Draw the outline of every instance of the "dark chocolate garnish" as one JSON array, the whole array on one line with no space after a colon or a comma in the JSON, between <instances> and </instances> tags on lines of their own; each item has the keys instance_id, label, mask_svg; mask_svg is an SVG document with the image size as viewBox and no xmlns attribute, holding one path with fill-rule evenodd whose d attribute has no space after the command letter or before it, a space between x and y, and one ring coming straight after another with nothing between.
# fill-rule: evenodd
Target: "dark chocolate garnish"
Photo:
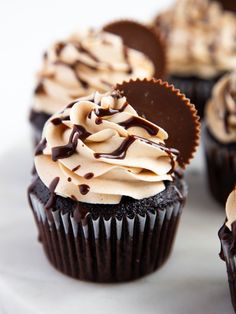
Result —
<instances>
[{"instance_id":1,"label":"dark chocolate garnish","mask_svg":"<svg viewBox=\"0 0 236 314\"><path fill-rule=\"evenodd\" d=\"M171 147L175 147L180 153L177 159L180 166L183 168L188 164L199 143L200 129L199 117L197 116L197 112L194 105L192 105L188 99L171 85L166 82L154 79L148 80L147 79L137 81L132 80L118 84L115 89L120 91L122 95L126 97L129 104L137 111L140 116L144 116L148 120L164 129L168 133L169 137L166 141L166 146Z\"/></svg>"},{"instance_id":2,"label":"dark chocolate garnish","mask_svg":"<svg viewBox=\"0 0 236 314\"><path fill-rule=\"evenodd\" d=\"M164 42L157 31L154 31L150 28L144 25L137 22L126 20L121 20L105 25L103 28L104 31L112 33L121 37L125 45L130 48L137 50L141 52L149 58L153 63L155 68L155 72L154 76L157 78L161 78L165 77L166 69L166 51Z\"/></svg>"},{"instance_id":3,"label":"dark chocolate garnish","mask_svg":"<svg viewBox=\"0 0 236 314\"><path fill-rule=\"evenodd\" d=\"M159 131L159 128L155 125L146 120L143 119L137 116L134 116L123 122L118 123L126 129L128 129L132 127L139 127L144 129L151 135L157 135Z\"/></svg>"},{"instance_id":4,"label":"dark chocolate garnish","mask_svg":"<svg viewBox=\"0 0 236 314\"><path fill-rule=\"evenodd\" d=\"M55 177L50 184L49 187L50 196L48 201L47 202L45 206L45 209L51 209L54 204L54 200L56 193L55 195L55 190L58 184L60 179L59 177Z\"/></svg>"},{"instance_id":5,"label":"dark chocolate garnish","mask_svg":"<svg viewBox=\"0 0 236 314\"><path fill-rule=\"evenodd\" d=\"M85 195L89 192L90 188L89 186L85 184L81 184L80 186L79 184L79 189L81 194L84 195Z\"/></svg>"},{"instance_id":6,"label":"dark chocolate garnish","mask_svg":"<svg viewBox=\"0 0 236 314\"><path fill-rule=\"evenodd\" d=\"M41 155L42 154L44 149L46 148L47 142L46 138L43 138L38 144L35 149L35 156Z\"/></svg>"},{"instance_id":7,"label":"dark chocolate garnish","mask_svg":"<svg viewBox=\"0 0 236 314\"><path fill-rule=\"evenodd\" d=\"M75 153L78 142L78 138L79 139L83 141L89 136L91 135L90 133L86 131L86 129L82 126L78 125L74 125L74 126L70 135L69 142L65 145L61 146L53 147L51 151L52 151L52 160L54 161L72 156Z\"/></svg>"}]
</instances>

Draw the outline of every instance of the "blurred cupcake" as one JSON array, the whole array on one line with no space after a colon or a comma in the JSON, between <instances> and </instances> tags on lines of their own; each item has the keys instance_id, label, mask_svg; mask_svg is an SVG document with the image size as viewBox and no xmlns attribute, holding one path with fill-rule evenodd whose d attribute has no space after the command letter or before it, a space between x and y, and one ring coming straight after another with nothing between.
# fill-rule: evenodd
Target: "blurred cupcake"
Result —
<instances>
[{"instance_id":1,"label":"blurred cupcake","mask_svg":"<svg viewBox=\"0 0 236 314\"><path fill-rule=\"evenodd\" d=\"M153 31L141 24L129 21L119 21L106 25L103 30L85 32L81 34L77 33L61 42L57 42L50 47L44 55L44 59L42 68L38 75L38 80L34 94L33 105L30 116L30 121L33 128L35 143L40 140L42 131L44 124L51 115L59 111L68 103L79 97L87 96L95 91L104 92L109 90L115 83L134 78L151 78L155 76L159 78L163 78L165 71L165 56L164 47L161 41Z\"/></svg>"},{"instance_id":2,"label":"blurred cupcake","mask_svg":"<svg viewBox=\"0 0 236 314\"><path fill-rule=\"evenodd\" d=\"M36 150L35 157L36 174L28 191L30 203L38 228L40 237L47 257L56 268L66 274L75 278L98 282L115 282L132 280L152 272L161 266L169 256L186 196L186 185L178 170L179 166L184 168L194 153L199 139L199 124L195 109L184 96L166 83L145 80L143 81L132 81L118 85L114 91L103 94L96 93L89 97L77 100L68 105L63 111L51 117L44 127L43 138ZM160 122L158 126L139 116L137 112L144 107L149 107L148 114ZM169 123L174 119L181 123L182 140L178 140L180 128L175 129L174 125L179 123ZM171 131L169 135L161 126L166 124ZM168 143L176 142L176 149L170 148ZM154 113L161 112L159 117ZM185 123L180 122L183 116Z\"/></svg>"},{"instance_id":3,"label":"blurred cupcake","mask_svg":"<svg viewBox=\"0 0 236 314\"><path fill-rule=\"evenodd\" d=\"M207 166L209 185L211 191L216 200L224 204L230 192L233 188L236 181L236 72L228 74L221 78L214 88L212 97L207 104L205 116L206 120L206 125L204 131L204 142Z\"/></svg>"},{"instance_id":4,"label":"blurred cupcake","mask_svg":"<svg viewBox=\"0 0 236 314\"><path fill-rule=\"evenodd\" d=\"M227 270L228 278L229 285L232 303L235 313L236 311L236 189L235 187L228 197L226 204L226 221L222 227L219 232L219 236L221 244L221 251L220 256L223 261L225 261Z\"/></svg>"},{"instance_id":5,"label":"blurred cupcake","mask_svg":"<svg viewBox=\"0 0 236 314\"><path fill-rule=\"evenodd\" d=\"M236 67L236 17L235 13L223 10L219 2L204 0L177 0L174 6L167 11L157 16L153 23L155 28L163 34L167 41L168 69L170 75L169 79L176 87L181 89L196 107L200 116L203 117L204 113L204 107L211 94L212 87L221 76Z\"/></svg>"}]
</instances>

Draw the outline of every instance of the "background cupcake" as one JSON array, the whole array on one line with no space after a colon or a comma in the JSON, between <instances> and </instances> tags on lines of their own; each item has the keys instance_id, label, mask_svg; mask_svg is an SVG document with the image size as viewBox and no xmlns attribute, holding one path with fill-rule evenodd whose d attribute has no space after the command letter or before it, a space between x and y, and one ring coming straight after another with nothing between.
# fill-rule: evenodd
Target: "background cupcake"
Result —
<instances>
[{"instance_id":1,"label":"background cupcake","mask_svg":"<svg viewBox=\"0 0 236 314\"><path fill-rule=\"evenodd\" d=\"M232 304L236 313L236 262L235 264L236 256L236 248L235 244L236 230L236 190L235 188L230 194L227 200L226 207L226 222L222 227L219 232L219 236L221 243L221 251L220 255L221 259L225 261L227 270L229 286L231 295Z\"/></svg>"},{"instance_id":2,"label":"background cupcake","mask_svg":"<svg viewBox=\"0 0 236 314\"><path fill-rule=\"evenodd\" d=\"M213 196L224 205L228 195L233 188L236 181L236 101L236 73L235 73L225 75L216 85L214 88L212 97L209 101L206 107L206 126L204 130L204 142L206 158L209 186Z\"/></svg>"},{"instance_id":3,"label":"background cupcake","mask_svg":"<svg viewBox=\"0 0 236 314\"><path fill-rule=\"evenodd\" d=\"M59 111L68 103L77 98L90 94L95 91L105 92L109 90L115 83L132 78L151 78L155 76L162 78L165 72L165 58L164 47L156 34L146 27L138 23L129 21L120 21L106 25L105 30L89 31L81 34L77 33L68 38L63 41L53 44L44 55L44 60L42 68L38 75L38 80L34 95L33 106L30 116L30 120L34 131L35 142L39 142L44 124L51 115ZM114 35L117 31L122 30L118 34ZM146 44L143 46L143 37Z\"/></svg>"},{"instance_id":4,"label":"background cupcake","mask_svg":"<svg viewBox=\"0 0 236 314\"><path fill-rule=\"evenodd\" d=\"M186 94L196 106L201 117L204 115L204 105L211 94L211 90L216 81L226 72L230 71L236 67L236 38L235 34L236 24L236 18L235 13L223 10L219 2L204 0L177 0L175 4L170 9L156 17L153 23L155 29L162 32L163 36L167 39L168 63L168 67L170 75L169 80Z\"/></svg>"},{"instance_id":5,"label":"background cupcake","mask_svg":"<svg viewBox=\"0 0 236 314\"><path fill-rule=\"evenodd\" d=\"M55 267L74 278L102 282L126 281L138 278L155 270L162 265L169 256L186 196L185 184L178 171L178 166L184 167L192 156L198 143L199 135L199 124L195 109L184 96L166 83L146 80L142 81L133 81L117 86L116 90L105 95L95 94L85 99L79 99L67 106L62 112L55 115L46 123L43 133L43 139L36 149L35 157L36 175L29 189L29 199L38 227L41 240L48 258ZM158 126L138 116L136 110L150 105L149 114L153 116L153 111L164 113L155 119L160 121ZM186 122L186 128L181 125L183 132L188 134L188 141L185 136L179 142L178 135L169 119L178 121L177 110ZM176 142L176 147L180 152L166 145L168 134L161 126L167 121L172 132L169 136L171 142Z\"/></svg>"}]
</instances>

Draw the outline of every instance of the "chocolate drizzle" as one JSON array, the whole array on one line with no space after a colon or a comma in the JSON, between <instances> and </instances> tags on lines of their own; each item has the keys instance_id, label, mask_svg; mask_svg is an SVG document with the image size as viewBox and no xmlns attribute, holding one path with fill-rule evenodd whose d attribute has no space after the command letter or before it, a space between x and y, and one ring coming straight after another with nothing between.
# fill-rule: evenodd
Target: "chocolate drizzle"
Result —
<instances>
[{"instance_id":1,"label":"chocolate drizzle","mask_svg":"<svg viewBox=\"0 0 236 314\"><path fill-rule=\"evenodd\" d=\"M76 48L79 52L87 54L93 61L98 62L99 62L99 59L93 54L92 53L92 52L85 48L83 46L81 43L79 43L75 45Z\"/></svg>"},{"instance_id":2,"label":"chocolate drizzle","mask_svg":"<svg viewBox=\"0 0 236 314\"><path fill-rule=\"evenodd\" d=\"M57 117L55 118L50 121L52 124L56 126L62 124L64 120L65 121L67 121L71 118L68 116L66 116L61 118Z\"/></svg>"},{"instance_id":3,"label":"chocolate drizzle","mask_svg":"<svg viewBox=\"0 0 236 314\"><path fill-rule=\"evenodd\" d=\"M38 144L36 147L35 152L35 156L41 155L42 154L44 149L46 148L47 142L46 138L43 138Z\"/></svg>"},{"instance_id":4,"label":"chocolate drizzle","mask_svg":"<svg viewBox=\"0 0 236 314\"><path fill-rule=\"evenodd\" d=\"M82 126L78 125L74 125L74 126L70 135L69 141L66 145L54 147L52 149L52 160L54 161L72 156L75 153L78 142L78 138L79 139L83 141L89 136L91 135L90 133L86 131L86 129Z\"/></svg>"},{"instance_id":5,"label":"chocolate drizzle","mask_svg":"<svg viewBox=\"0 0 236 314\"><path fill-rule=\"evenodd\" d=\"M147 144L160 149L168 154L171 162L171 168L168 174L172 173L175 167L175 162L173 154L174 155L178 156L179 152L175 149L166 147L164 144L160 143L159 144L148 139L134 135L130 135L125 139L117 149L110 153L94 153L94 157L98 159L98 158L119 159L124 159L126 156L127 151L130 146L135 142L133 141L139 140Z\"/></svg>"},{"instance_id":6,"label":"chocolate drizzle","mask_svg":"<svg viewBox=\"0 0 236 314\"><path fill-rule=\"evenodd\" d=\"M124 159L126 155L128 149L132 143L136 140L135 136L131 135L132 136L127 137L121 144L118 148L111 153L94 153L94 157L98 159L99 158L117 159Z\"/></svg>"},{"instance_id":7,"label":"chocolate drizzle","mask_svg":"<svg viewBox=\"0 0 236 314\"><path fill-rule=\"evenodd\" d=\"M139 127L144 129L151 135L157 135L159 131L159 128L155 125L146 120L143 119L137 116L134 116L123 122L118 123L126 129L128 129L132 127Z\"/></svg>"},{"instance_id":8,"label":"chocolate drizzle","mask_svg":"<svg viewBox=\"0 0 236 314\"><path fill-rule=\"evenodd\" d=\"M46 208L47 210L51 208L54 204L56 193L55 195L55 190L58 184L60 179L59 177L55 177L50 184L49 187L50 196L48 201L47 202L45 206L45 210Z\"/></svg>"},{"instance_id":9,"label":"chocolate drizzle","mask_svg":"<svg viewBox=\"0 0 236 314\"><path fill-rule=\"evenodd\" d=\"M79 184L79 189L81 194L84 195L88 194L88 193L90 189L90 187L89 186L85 184L81 184L80 186Z\"/></svg>"},{"instance_id":10,"label":"chocolate drizzle","mask_svg":"<svg viewBox=\"0 0 236 314\"><path fill-rule=\"evenodd\" d=\"M104 108L98 108L94 110L95 113L97 117L111 116L112 115L123 112L126 108L129 105L127 104L129 103L125 102L120 109Z\"/></svg>"},{"instance_id":11,"label":"chocolate drizzle","mask_svg":"<svg viewBox=\"0 0 236 314\"><path fill-rule=\"evenodd\" d=\"M79 165L77 166L72 169L72 172L76 172L81 166Z\"/></svg>"}]
</instances>

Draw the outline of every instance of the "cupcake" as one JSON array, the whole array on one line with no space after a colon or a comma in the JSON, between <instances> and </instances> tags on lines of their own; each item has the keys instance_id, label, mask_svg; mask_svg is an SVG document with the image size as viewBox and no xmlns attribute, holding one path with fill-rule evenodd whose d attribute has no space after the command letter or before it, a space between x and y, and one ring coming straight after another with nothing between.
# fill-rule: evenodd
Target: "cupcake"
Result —
<instances>
[{"instance_id":1,"label":"cupcake","mask_svg":"<svg viewBox=\"0 0 236 314\"><path fill-rule=\"evenodd\" d=\"M168 68L169 76L169 81L173 83L176 87L181 89L196 107L200 116L203 117L205 103L210 98L212 88L219 78L236 67L236 17L235 13L223 10L222 6L218 2L207 0L177 0L174 6L165 12L156 17L153 23L155 29L161 32L167 41Z\"/></svg>"},{"instance_id":2,"label":"cupcake","mask_svg":"<svg viewBox=\"0 0 236 314\"><path fill-rule=\"evenodd\" d=\"M230 74L226 74L216 85L213 90L212 98L207 102L205 116L206 120L203 135L209 186L213 197L222 204L225 204L226 200L236 181L236 101L236 72Z\"/></svg>"},{"instance_id":3,"label":"cupcake","mask_svg":"<svg viewBox=\"0 0 236 314\"><path fill-rule=\"evenodd\" d=\"M57 42L48 49L44 55L44 59L42 68L38 75L37 85L35 89L32 109L30 115L30 120L33 130L35 144L39 141L41 137L43 127L45 123L51 115L59 111L68 103L79 97L87 96L95 91L104 92L108 91L115 83L132 78L150 78L154 77L161 78L165 75L165 49L160 38L149 28L141 24L130 21L118 21L106 25L103 30L91 31L85 32L81 34L77 33L71 36L63 41Z\"/></svg>"},{"instance_id":4,"label":"cupcake","mask_svg":"<svg viewBox=\"0 0 236 314\"><path fill-rule=\"evenodd\" d=\"M228 278L229 285L232 303L236 314L236 247L235 243L236 231L236 189L235 187L228 197L226 204L226 221L223 225L219 232L219 236L221 244L221 249L220 256L223 261L225 261L227 270Z\"/></svg>"},{"instance_id":5,"label":"cupcake","mask_svg":"<svg viewBox=\"0 0 236 314\"><path fill-rule=\"evenodd\" d=\"M28 191L29 199L44 250L51 264L65 274L78 279L99 282L113 282L130 281L155 271L165 262L170 254L184 203L187 195L185 182L179 169L184 168L192 157L199 140L199 124L195 109L186 98L171 86L159 80L137 80L123 83L105 94L95 93L88 97L75 100L62 111L52 116L45 125L41 142L37 146L35 154L35 174ZM138 115L139 109L150 108L142 113L156 121L157 125ZM168 145L175 142L175 146Z\"/></svg>"}]
</instances>

